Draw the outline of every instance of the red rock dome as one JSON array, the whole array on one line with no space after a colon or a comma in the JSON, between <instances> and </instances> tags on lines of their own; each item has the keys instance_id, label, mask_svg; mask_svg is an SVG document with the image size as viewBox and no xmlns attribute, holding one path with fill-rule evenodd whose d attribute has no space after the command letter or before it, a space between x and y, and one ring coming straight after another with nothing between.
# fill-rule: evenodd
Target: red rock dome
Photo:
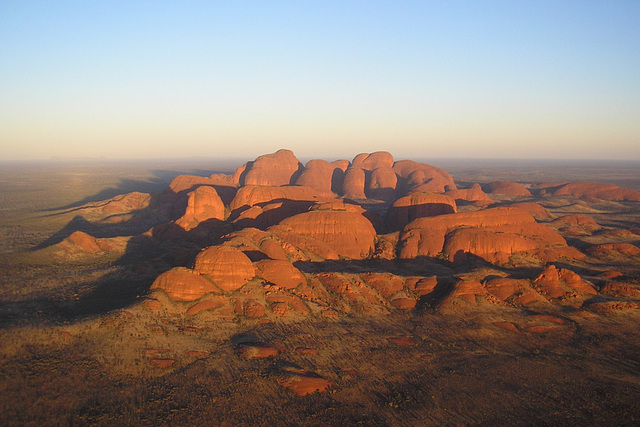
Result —
<instances>
[{"instance_id":1,"label":"red rock dome","mask_svg":"<svg viewBox=\"0 0 640 427\"><path fill-rule=\"evenodd\" d=\"M208 277L223 291L232 292L244 286L247 282L255 277L255 269L250 259L241 251L235 248L226 246L212 246L201 251L196 258L194 270L199 273Z\"/></svg>"}]
</instances>

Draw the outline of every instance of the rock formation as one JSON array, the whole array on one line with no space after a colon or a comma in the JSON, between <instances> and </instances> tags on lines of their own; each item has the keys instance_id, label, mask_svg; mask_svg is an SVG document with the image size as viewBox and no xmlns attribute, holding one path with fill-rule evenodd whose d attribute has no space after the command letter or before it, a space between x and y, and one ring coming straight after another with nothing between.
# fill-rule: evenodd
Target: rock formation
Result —
<instances>
[{"instance_id":1,"label":"rock formation","mask_svg":"<svg viewBox=\"0 0 640 427\"><path fill-rule=\"evenodd\" d=\"M196 258L195 262L194 271L209 278L217 287L224 291L229 292L234 291L244 286L247 282L255 277L255 269L250 259L241 251L235 248L227 246L212 246L201 251Z\"/></svg>"},{"instance_id":2,"label":"rock formation","mask_svg":"<svg viewBox=\"0 0 640 427\"><path fill-rule=\"evenodd\" d=\"M453 213L457 213L457 207L455 201L452 197L443 194L425 193L412 193L394 201L388 211L386 219L386 226L388 230L401 230L409 223L418 218L435 216Z\"/></svg>"},{"instance_id":3,"label":"rock formation","mask_svg":"<svg viewBox=\"0 0 640 427\"><path fill-rule=\"evenodd\" d=\"M556 183L533 186L535 197L523 184L501 180L484 185L484 190L497 196L494 203L479 184L459 190L451 176L437 167L409 160L395 161L390 152L360 153L351 161L310 160L304 167L290 150L281 150L246 163L231 174L214 174L208 177L181 175L172 181L169 189L156 197L138 192L83 206L82 211L100 223L134 221L139 213L152 212L156 221L142 236L98 238L77 230L57 245L57 254L95 257L110 251L135 253L143 243L165 254L156 262L163 273L157 276L143 305L150 310L167 310L192 316L264 322L279 318L297 319L318 315L332 320L344 314L385 314L404 311L476 309L486 304L517 307L546 307L550 304L584 307L595 313L614 310L618 301L607 305L591 299L598 289L569 268L558 268L548 263L560 260L568 266L578 259L585 265L609 260L623 266L640 258L634 230L604 229L591 217L573 212L592 212L584 200L559 207L553 196L562 195L634 202L636 192L609 185L586 183ZM599 276L601 289L611 298L634 296L637 288L619 281L625 274L617 271ZM513 333L544 333L550 326L533 322L517 325L511 322L496 322ZM564 235L572 242L580 237L589 257L566 243ZM313 375L304 374L301 381L318 382ZM523 266L541 273L531 277L529 270L516 270ZM499 205L487 210L488 203ZM527 202L512 203L514 198Z\"/></svg>"},{"instance_id":4,"label":"rock formation","mask_svg":"<svg viewBox=\"0 0 640 427\"><path fill-rule=\"evenodd\" d=\"M428 218L418 218L406 226L400 236L400 258L414 258L418 256L442 256L452 261L465 259L467 254L478 256L489 262L505 263L513 253L532 251L543 260L552 260L560 256L579 257L583 255L567 246L565 241L560 235L543 225L537 223L531 215L521 209L505 207L479 211L444 215ZM558 247L564 248L558 253Z\"/></svg>"},{"instance_id":5,"label":"rock formation","mask_svg":"<svg viewBox=\"0 0 640 427\"><path fill-rule=\"evenodd\" d=\"M519 197L530 197L531 193L528 189L521 184L516 182L508 181L497 181L487 184L485 187L485 191L490 194L499 194L508 196Z\"/></svg>"},{"instance_id":6,"label":"rock formation","mask_svg":"<svg viewBox=\"0 0 640 427\"><path fill-rule=\"evenodd\" d=\"M584 198L608 200L629 201L640 201L640 192L638 191L622 188L612 184L607 184L587 182L575 182L563 185L553 192L554 196L570 195L575 197Z\"/></svg>"},{"instance_id":7,"label":"rock formation","mask_svg":"<svg viewBox=\"0 0 640 427\"><path fill-rule=\"evenodd\" d=\"M290 240L294 234L303 238L297 242L291 242L296 246L301 245L314 252L313 241L319 242L340 256L355 259L367 258L373 251L376 232L372 224L361 214L351 211L346 206L344 210L331 207L325 208L326 204L321 206L317 209L290 217L282 221L279 225L272 227L270 231L285 240ZM305 245L304 240L310 243Z\"/></svg>"},{"instance_id":8,"label":"rock formation","mask_svg":"<svg viewBox=\"0 0 640 427\"><path fill-rule=\"evenodd\" d=\"M292 151L281 149L275 153L260 156L254 161L247 165L246 173L240 184L244 186L256 185L257 186L280 186L293 184L294 180L294 176L302 167L302 165L295 156Z\"/></svg>"},{"instance_id":9,"label":"rock formation","mask_svg":"<svg viewBox=\"0 0 640 427\"><path fill-rule=\"evenodd\" d=\"M209 280L205 277L189 269L177 267L162 274L156 278L150 289L152 290L161 290L167 293L170 299L174 301L195 301L209 293L220 293L220 290Z\"/></svg>"},{"instance_id":10,"label":"rock formation","mask_svg":"<svg viewBox=\"0 0 640 427\"><path fill-rule=\"evenodd\" d=\"M194 228L200 223L212 219L222 221L225 219L225 207L215 188L207 186L199 186L188 194L188 199L186 211L182 217L176 221L176 224L188 231Z\"/></svg>"}]
</instances>

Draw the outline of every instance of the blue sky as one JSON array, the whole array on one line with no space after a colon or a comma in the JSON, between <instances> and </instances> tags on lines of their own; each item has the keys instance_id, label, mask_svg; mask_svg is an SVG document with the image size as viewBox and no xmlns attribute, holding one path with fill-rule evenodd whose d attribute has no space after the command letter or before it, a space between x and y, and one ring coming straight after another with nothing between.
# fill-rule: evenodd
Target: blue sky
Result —
<instances>
[{"instance_id":1,"label":"blue sky","mask_svg":"<svg viewBox=\"0 0 640 427\"><path fill-rule=\"evenodd\" d=\"M292 148L299 157L350 158L360 152L388 150L397 158L477 157L482 158L583 158L640 159L640 1L319 1L147 2L125 1L0 1L0 8L0 157L7 160L49 158L53 156L120 158L218 156L252 157L281 148Z\"/></svg>"}]
</instances>

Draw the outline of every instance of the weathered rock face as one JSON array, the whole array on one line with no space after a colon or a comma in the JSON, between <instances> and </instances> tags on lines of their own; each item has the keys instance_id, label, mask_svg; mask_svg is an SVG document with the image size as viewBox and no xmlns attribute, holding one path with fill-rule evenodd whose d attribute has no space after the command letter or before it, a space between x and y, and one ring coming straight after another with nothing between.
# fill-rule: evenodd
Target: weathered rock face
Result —
<instances>
[{"instance_id":1,"label":"weathered rock face","mask_svg":"<svg viewBox=\"0 0 640 427\"><path fill-rule=\"evenodd\" d=\"M311 160L306 164L305 168L296 180L294 184L309 187L323 194L332 195L332 192L337 193L341 191L344 174L346 167L342 164L332 163L322 160Z\"/></svg>"},{"instance_id":2,"label":"weathered rock face","mask_svg":"<svg viewBox=\"0 0 640 427\"><path fill-rule=\"evenodd\" d=\"M640 201L640 192L633 190L622 188L612 184L607 184L587 182L576 182L563 185L552 193L556 196L567 195L582 198L593 198L605 200L630 201Z\"/></svg>"},{"instance_id":3,"label":"weathered rock face","mask_svg":"<svg viewBox=\"0 0 640 427\"><path fill-rule=\"evenodd\" d=\"M292 184L294 175L302 168L302 165L295 156L292 151L282 149L274 153L260 156L253 162L247 165L247 169L246 174L240 184L244 186L252 185L261 186L280 186Z\"/></svg>"},{"instance_id":4,"label":"weathered rock face","mask_svg":"<svg viewBox=\"0 0 640 427\"><path fill-rule=\"evenodd\" d=\"M351 164L355 167L358 167L369 171L373 171L379 168L392 168L394 164L393 156L389 153L384 151L380 151L369 154L365 153L358 154L353 160Z\"/></svg>"},{"instance_id":5,"label":"weathered rock face","mask_svg":"<svg viewBox=\"0 0 640 427\"><path fill-rule=\"evenodd\" d=\"M96 238L86 233L79 231L75 231L67 238L68 242L75 246L83 252L93 254L102 251L97 242Z\"/></svg>"},{"instance_id":6,"label":"weathered rock face","mask_svg":"<svg viewBox=\"0 0 640 427\"><path fill-rule=\"evenodd\" d=\"M225 219L225 208L223 203L217 192L213 187L205 186L200 186L188 194L188 198L187 207L184 215L175 223L187 231L196 227L199 223L213 219L221 221Z\"/></svg>"},{"instance_id":7,"label":"weathered rock face","mask_svg":"<svg viewBox=\"0 0 640 427\"><path fill-rule=\"evenodd\" d=\"M255 277L255 269L250 259L241 251L235 248L226 246L212 246L201 251L196 258L194 270L198 273L208 277L223 291L232 292L244 286L247 282Z\"/></svg>"},{"instance_id":8,"label":"weathered rock face","mask_svg":"<svg viewBox=\"0 0 640 427\"><path fill-rule=\"evenodd\" d=\"M504 278L501 277L497 278L492 278L484 284L487 292L499 300L512 303L513 305L520 306L530 304L536 302L545 302L546 300L540 294L533 290L530 280L526 279L522 279Z\"/></svg>"},{"instance_id":9,"label":"weathered rock face","mask_svg":"<svg viewBox=\"0 0 640 427\"><path fill-rule=\"evenodd\" d=\"M198 186L206 186L228 188L227 192L230 191L234 192L238 181L234 182L234 175L214 174L209 177L196 176L192 175L180 175L173 179L169 185L169 187L174 193L178 193L195 190Z\"/></svg>"},{"instance_id":10,"label":"weathered rock face","mask_svg":"<svg viewBox=\"0 0 640 427\"><path fill-rule=\"evenodd\" d=\"M570 256L572 252L563 251L561 255L556 251L555 246L567 247L563 238L552 230L536 222L532 216L518 208L495 208L480 211L443 215L435 217L417 219L406 226L400 237L400 258L413 258L417 256L443 256L452 261L465 260L467 254L476 255L490 262L505 263L511 254L524 251L535 251L537 256L544 260L549 260L560 256ZM585 256L575 250L575 257Z\"/></svg>"},{"instance_id":11,"label":"weathered rock face","mask_svg":"<svg viewBox=\"0 0 640 427\"><path fill-rule=\"evenodd\" d=\"M410 191L433 192L444 193L447 189L454 190L457 188L452 177L448 173L441 169L430 165L420 163L410 160L402 160L397 162L393 165L393 169L396 173L398 177L402 179L404 185L400 188L401 193Z\"/></svg>"},{"instance_id":12,"label":"weathered rock face","mask_svg":"<svg viewBox=\"0 0 640 427\"><path fill-rule=\"evenodd\" d=\"M391 206L388 211L386 221L387 229L393 231L402 229L410 222L418 218L449 214L457 212L457 207L454 199L448 196L442 194L424 193L412 193L396 200Z\"/></svg>"},{"instance_id":13,"label":"weathered rock face","mask_svg":"<svg viewBox=\"0 0 640 427\"><path fill-rule=\"evenodd\" d=\"M363 216L357 213L344 210L314 210L285 219L278 225L268 229L286 240L291 241L291 233L320 242L333 250L340 256L355 259L367 258L373 251L376 232L371 223ZM304 245L303 241L292 242L295 246Z\"/></svg>"},{"instance_id":14,"label":"weathered rock face","mask_svg":"<svg viewBox=\"0 0 640 427\"><path fill-rule=\"evenodd\" d=\"M365 193L368 198L389 201L395 200L396 196L397 176L392 168L388 166L382 166L373 170L367 184Z\"/></svg>"},{"instance_id":15,"label":"weathered rock face","mask_svg":"<svg viewBox=\"0 0 640 427\"><path fill-rule=\"evenodd\" d=\"M263 260L257 263L258 275L267 281L281 288L288 289L292 289L302 284L306 284L307 280L303 274L289 262L285 260L270 260Z\"/></svg>"},{"instance_id":16,"label":"weathered rock face","mask_svg":"<svg viewBox=\"0 0 640 427\"><path fill-rule=\"evenodd\" d=\"M555 298L572 299L577 297L576 293L587 295L593 295L597 294L594 286L590 283L583 280L579 275L572 271L567 269L558 269L553 265L548 265L537 278L532 281L534 288L551 298Z\"/></svg>"},{"instance_id":17,"label":"weathered rock face","mask_svg":"<svg viewBox=\"0 0 640 427\"><path fill-rule=\"evenodd\" d=\"M640 255L640 248L632 244L628 243L609 243L607 244L603 244L595 245L587 249L587 252L591 255L599 258L603 258L607 257L614 256L618 254L624 255L632 257Z\"/></svg>"},{"instance_id":18,"label":"weathered rock face","mask_svg":"<svg viewBox=\"0 0 640 427\"><path fill-rule=\"evenodd\" d=\"M343 191L342 193L345 198L358 199L365 199L366 197L365 191L366 177L365 170L354 166L348 168L345 174L343 182Z\"/></svg>"},{"instance_id":19,"label":"weathered rock face","mask_svg":"<svg viewBox=\"0 0 640 427\"><path fill-rule=\"evenodd\" d=\"M568 215L558 218L551 223L550 226L562 233L566 235L575 236L586 235L590 235L595 231L602 229L602 227L591 218L580 214L574 214L572 215Z\"/></svg>"},{"instance_id":20,"label":"weathered rock face","mask_svg":"<svg viewBox=\"0 0 640 427\"><path fill-rule=\"evenodd\" d=\"M531 202L521 202L508 205L511 207L522 209L530 214L537 220L547 220L551 218L550 213L541 205L537 203Z\"/></svg>"},{"instance_id":21,"label":"weathered rock face","mask_svg":"<svg viewBox=\"0 0 640 427\"><path fill-rule=\"evenodd\" d=\"M530 191L520 183L509 181L498 181L487 184L485 191L490 194L500 194L509 196L520 197L527 197L531 196Z\"/></svg>"},{"instance_id":22,"label":"weathered rock face","mask_svg":"<svg viewBox=\"0 0 640 427\"><path fill-rule=\"evenodd\" d=\"M130 241L130 237L119 236L110 238L96 238L82 231L76 231L55 246L63 250L68 254L95 254L107 252L125 252Z\"/></svg>"},{"instance_id":23,"label":"weathered rock face","mask_svg":"<svg viewBox=\"0 0 640 427\"><path fill-rule=\"evenodd\" d=\"M172 301L194 301L209 293L220 293L219 289L209 280L205 277L189 269L177 267L162 274L156 278L150 289L152 290L164 290Z\"/></svg>"},{"instance_id":24,"label":"weathered rock face","mask_svg":"<svg viewBox=\"0 0 640 427\"><path fill-rule=\"evenodd\" d=\"M478 205L487 205L493 202L487 194L483 192L479 184L475 183L471 188L467 189L460 189L447 191L445 194L451 197L456 200L466 201L467 202L472 202Z\"/></svg>"},{"instance_id":25,"label":"weathered rock face","mask_svg":"<svg viewBox=\"0 0 640 427\"><path fill-rule=\"evenodd\" d=\"M266 186L246 186L239 189L236 195L229 205L230 210L234 212L242 208L246 208L258 205L262 205L273 202L292 201L298 201L315 202L329 200L332 198L315 190L311 187L293 186L280 187Z\"/></svg>"}]
</instances>

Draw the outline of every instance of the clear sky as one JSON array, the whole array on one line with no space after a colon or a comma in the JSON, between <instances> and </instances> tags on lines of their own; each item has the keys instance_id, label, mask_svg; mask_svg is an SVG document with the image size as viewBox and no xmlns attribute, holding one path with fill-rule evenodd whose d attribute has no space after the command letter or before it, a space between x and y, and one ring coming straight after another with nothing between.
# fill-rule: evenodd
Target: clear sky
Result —
<instances>
[{"instance_id":1,"label":"clear sky","mask_svg":"<svg viewBox=\"0 0 640 427\"><path fill-rule=\"evenodd\" d=\"M122 158L216 156L252 157L288 147L300 157L349 158L360 152L388 150L397 158L475 157L486 158L585 158L640 159L640 0L521 1L513 0L495 1L255 1L56 1L0 0L0 159L45 159L54 156Z\"/></svg>"}]
</instances>

